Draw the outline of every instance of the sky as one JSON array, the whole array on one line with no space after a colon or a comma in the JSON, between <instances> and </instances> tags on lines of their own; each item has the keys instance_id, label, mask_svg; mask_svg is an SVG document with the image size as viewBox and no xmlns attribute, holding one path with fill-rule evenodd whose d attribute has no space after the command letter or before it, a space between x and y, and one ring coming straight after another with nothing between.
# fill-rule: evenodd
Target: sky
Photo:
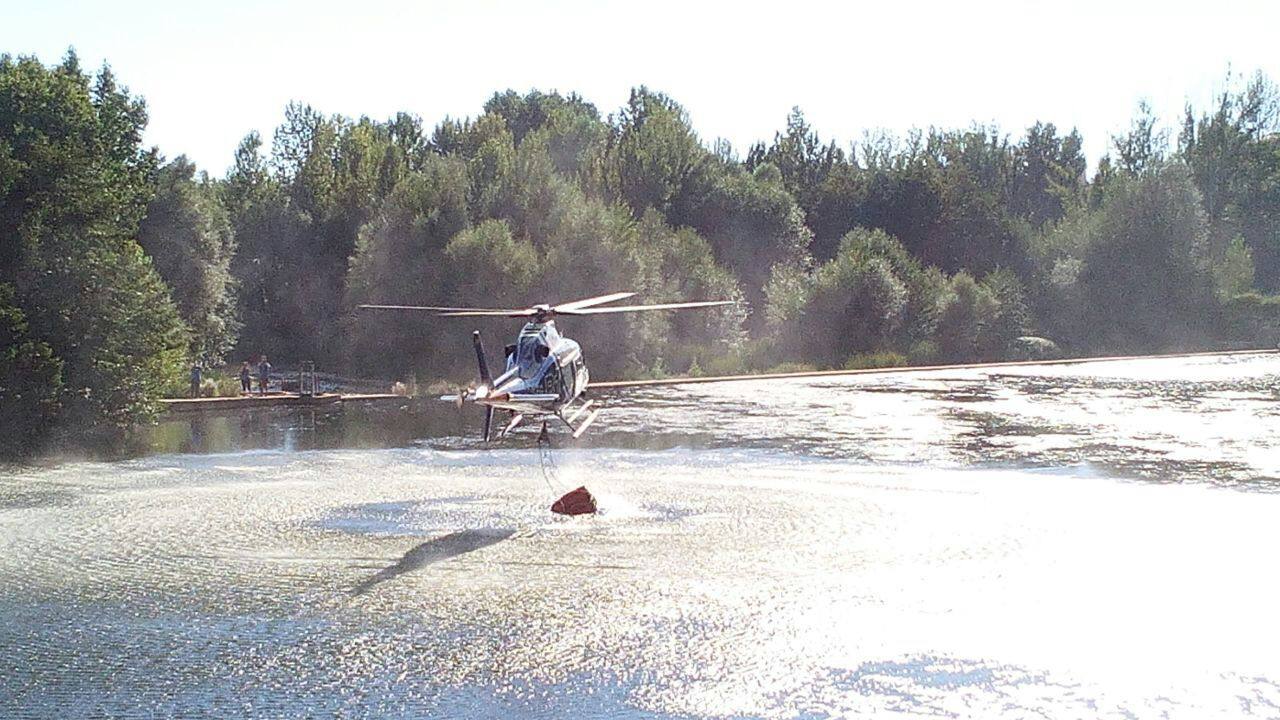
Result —
<instances>
[{"instance_id":1,"label":"sky","mask_svg":"<svg viewBox=\"0 0 1280 720\"><path fill-rule=\"evenodd\" d=\"M1109 136L1126 128L1143 98L1173 127L1187 102L1203 108L1224 88L1228 71L1249 76L1258 69L1280 83L1280 3L1272 0L1054 2L998 0L947 2L678 1L478 0L445 2L221 0L215 3L0 0L0 53L34 55L51 65L73 46L87 70L108 61L121 82L146 99L151 116L145 139L170 159L184 153L215 177L225 174L240 138L257 129L268 143L288 101L302 101L325 113L386 119L401 110L417 114L429 128L445 117L475 116L495 90L576 91L607 115L625 104L631 87L644 84L681 102L703 141L727 138L742 155L752 142L771 139L797 105L817 132L846 148L869 131L994 124L1015 139L1037 119L1081 131L1091 163L1108 150Z\"/></svg>"}]
</instances>

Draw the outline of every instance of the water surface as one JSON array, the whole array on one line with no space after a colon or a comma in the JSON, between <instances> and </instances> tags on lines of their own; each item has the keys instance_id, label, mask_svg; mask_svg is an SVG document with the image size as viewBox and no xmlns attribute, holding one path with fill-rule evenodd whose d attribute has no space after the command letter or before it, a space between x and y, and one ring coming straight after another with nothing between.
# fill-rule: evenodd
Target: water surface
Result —
<instances>
[{"instance_id":1,"label":"water surface","mask_svg":"<svg viewBox=\"0 0 1280 720\"><path fill-rule=\"evenodd\" d=\"M50 717L842 717L880 713L909 717L1275 717L1280 714L1280 630L1274 556L1280 537L1280 355L1239 356L702 385L612 393L584 445L559 448L546 476L528 433L488 449L475 442L475 418L433 405L315 415L275 412L171 421L156 434L157 455L125 462L81 462L0 472L0 717ZM585 483L601 499L601 515L566 520L546 511L558 492Z\"/></svg>"}]
</instances>

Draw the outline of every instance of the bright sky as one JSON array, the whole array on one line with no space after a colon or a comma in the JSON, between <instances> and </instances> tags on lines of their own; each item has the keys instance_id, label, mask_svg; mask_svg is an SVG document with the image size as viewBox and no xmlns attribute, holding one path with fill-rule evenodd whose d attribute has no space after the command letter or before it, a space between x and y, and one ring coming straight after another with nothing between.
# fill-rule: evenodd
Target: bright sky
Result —
<instances>
[{"instance_id":1,"label":"bright sky","mask_svg":"<svg viewBox=\"0 0 1280 720\"><path fill-rule=\"evenodd\" d=\"M703 140L728 138L742 155L753 140L770 139L796 104L822 136L847 147L867 130L994 123L1015 137L1037 119L1081 130L1091 162L1107 150L1108 136L1125 128L1143 97L1172 125L1188 100L1202 108L1221 87L1228 68L1248 75L1259 68L1280 83L1280 3L1268 0L1055 2L1007 0L836 2L777 0L773 2L463 0L451 2L222 0L202 3L128 1L10 0L0 23L0 52L34 55L53 64L73 45L87 69L108 60L123 83L146 98L152 116L146 139L169 157L185 153L216 177L226 172L239 139L256 128L268 143L288 100L304 101L325 112L385 119L401 109L419 115L429 128L445 116L473 116L496 89L577 91L607 115L625 103L630 87L641 84L666 92L684 105Z\"/></svg>"}]
</instances>

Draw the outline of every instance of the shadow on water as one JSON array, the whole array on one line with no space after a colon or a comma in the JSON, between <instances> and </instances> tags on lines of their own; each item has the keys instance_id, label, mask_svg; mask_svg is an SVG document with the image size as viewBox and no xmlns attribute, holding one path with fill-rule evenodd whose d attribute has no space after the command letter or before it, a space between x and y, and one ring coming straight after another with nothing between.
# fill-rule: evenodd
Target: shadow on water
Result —
<instances>
[{"instance_id":1,"label":"shadow on water","mask_svg":"<svg viewBox=\"0 0 1280 720\"><path fill-rule=\"evenodd\" d=\"M350 593L355 596L363 595L376 586L406 573L418 570L428 565L447 560L496 544L515 535L515 530L508 528L458 531L426 541L412 548L395 564L385 568L356 586Z\"/></svg>"}]
</instances>

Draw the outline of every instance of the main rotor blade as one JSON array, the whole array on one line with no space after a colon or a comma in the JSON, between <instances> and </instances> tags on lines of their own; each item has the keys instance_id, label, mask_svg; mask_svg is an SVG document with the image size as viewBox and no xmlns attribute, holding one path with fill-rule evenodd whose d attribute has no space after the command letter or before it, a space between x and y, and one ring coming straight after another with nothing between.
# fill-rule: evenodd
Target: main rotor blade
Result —
<instances>
[{"instance_id":1,"label":"main rotor blade","mask_svg":"<svg viewBox=\"0 0 1280 720\"><path fill-rule=\"evenodd\" d=\"M601 304L618 301L635 295L635 292L620 292L616 293L563 303L552 307L552 310L557 313L572 311Z\"/></svg>"},{"instance_id":2,"label":"main rotor blade","mask_svg":"<svg viewBox=\"0 0 1280 720\"><path fill-rule=\"evenodd\" d=\"M482 309L457 309L445 312L439 312L438 315L442 317L493 316L516 318L533 316L537 314L537 310L532 308L520 310Z\"/></svg>"},{"instance_id":3,"label":"main rotor blade","mask_svg":"<svg viewBox=\"0 0 1280 720\"><path fill-rule=\"evenodd\" d=\"M385 305L362 304L357 306L358 309L427 311L441 313L466 312L503 313L525 312L524 310L516 309L481 308L457 307L429 306Z\"/></svg>"},{"instance_id":4,"label":"main rotor blade","mask_svg":"<svg viewBox=\"0 0 1280 720\"><path fill-rule=\"evenodd\" d=\"M671 310L729 305L737 304L736 301L699 301L697 302L673 303L642 305L618 306L595 308L587 308L578 310L564 311L558 311L566 315L586 315L629 312L656 310Z\"/></svg>"}]
</instances>

